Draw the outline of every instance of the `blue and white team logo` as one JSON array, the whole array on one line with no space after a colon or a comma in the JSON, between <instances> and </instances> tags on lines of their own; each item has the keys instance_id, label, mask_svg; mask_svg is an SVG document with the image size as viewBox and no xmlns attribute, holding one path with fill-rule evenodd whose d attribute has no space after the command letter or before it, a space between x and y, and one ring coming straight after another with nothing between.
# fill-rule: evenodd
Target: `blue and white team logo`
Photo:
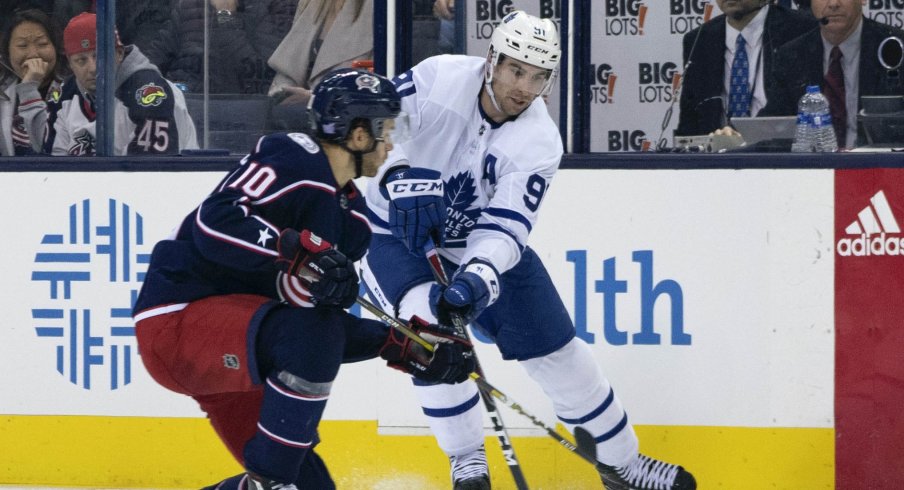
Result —
<instances>
[{"instance_id":1,"label":"blue and white team logo","mask_svg":"<svg viewBox=\"0 0 904 490\"><path fill-rule=\"evenodd\" d=\"M445 194L444 198L448 212L446 224L446 245L450 247L463 247L471 230L476 224L481 212L479 208L470 208L477 199L475 181L470 172L461 172L444 183Z\"/></svg>"},{"instance_id":2,"label":"blue and white team logo","mask_svg":"<svg viewBox=\"0 0 904 490\"><path fill-rule=\"evenodd\" d=\"M112 200L84 200L73 205L47 221L47 232L36 249L31 280L46 286L46 296L30 306L36 336L49 347L47 363L70 382L87 390L96 389L115 390L132 382L133 364L139 362L131 309L143 281L150 254L144 239L142 216L131 209L128 204Z\"/></svg>"}]
</instances>

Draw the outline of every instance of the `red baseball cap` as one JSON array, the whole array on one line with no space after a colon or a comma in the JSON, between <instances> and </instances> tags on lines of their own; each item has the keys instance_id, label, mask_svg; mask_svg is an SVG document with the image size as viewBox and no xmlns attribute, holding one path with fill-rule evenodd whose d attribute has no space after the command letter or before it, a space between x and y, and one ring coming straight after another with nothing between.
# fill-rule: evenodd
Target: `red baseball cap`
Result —
<instances>
[{"instance_id":1,"label":"red baseball cap","mask_svg":"<svg viewBox=\"0 0 904 490\"><path fill-rule=\"evenodd\" d=\"M64 51L66 55L72 55L88 51L92 51L96 50L97 37L96 20L96 16L94 13L84 12L72 18L66 27L63 34L64 42ZM117 47L122 45L119 38L118 33L115 33L115 42Z\"/></svg>"}]
</instances>

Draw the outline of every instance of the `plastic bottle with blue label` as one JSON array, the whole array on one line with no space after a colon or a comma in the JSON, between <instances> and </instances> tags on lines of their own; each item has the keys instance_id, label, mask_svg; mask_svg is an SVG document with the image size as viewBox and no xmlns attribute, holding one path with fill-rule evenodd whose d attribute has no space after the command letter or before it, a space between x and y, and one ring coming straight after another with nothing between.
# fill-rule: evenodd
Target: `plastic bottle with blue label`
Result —
<instances>
[{"instance_id":1,"label":"plastic bottle with blue label","mask_svg":"<svg viewBox=\"0 0 904 490\"><path fill-rule=\"evenodd\" d=\"M834 152L838 150L837 140L832 122L832 118L828 101L825 96L821 93L818 86L810 86L807 91L812 99L811 125L813 138L814 150L818 152ZM815 89L811 94L810 90L811 88Z\"/></svg>"},{"instance_id":2,"label":"plastic bottle with blue label","mask_svg":"<svg viewBox=\"0 0 904 490\"><path fill-rule=\"evenodd\" d=\"M799 101L796 127L796 131L791 150L793 152L812 152L814 148L814 133L812 126L813 103L811 94L819 91L818 86L808 86L806 91Z\"/></svg>"}]
</instances>

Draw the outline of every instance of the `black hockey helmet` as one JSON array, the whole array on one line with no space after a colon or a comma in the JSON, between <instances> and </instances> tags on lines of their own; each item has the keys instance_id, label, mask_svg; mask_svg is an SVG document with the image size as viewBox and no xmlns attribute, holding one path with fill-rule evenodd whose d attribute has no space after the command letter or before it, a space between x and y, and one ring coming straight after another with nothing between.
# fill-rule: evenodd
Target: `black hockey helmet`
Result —
<instances>
[{"instance_id":1,"label":"black hockey helmet","mask_svg":"<svg viewBox=\"0 0 904 490\"><path fill-rule=\"evenodd\" d=\"M345 68L332 71L314 88L308 107L311 114L312 128L318 138L330 143L342 145L352 127L353 120L364 119L370 123L368 129L376 138L382 134L383 121L397 117L401 110L401 101L393 83L385 77L360 69Z\"/></svg>"}]
</instances>

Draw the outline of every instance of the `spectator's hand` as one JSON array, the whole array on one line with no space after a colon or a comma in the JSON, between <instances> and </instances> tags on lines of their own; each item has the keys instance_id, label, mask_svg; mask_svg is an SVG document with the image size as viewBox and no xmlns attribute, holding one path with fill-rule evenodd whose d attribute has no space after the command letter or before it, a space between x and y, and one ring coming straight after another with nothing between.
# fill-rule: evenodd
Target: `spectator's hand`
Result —
<instances>
[{"instance_id":1,"label":"spectator's hand","mask_svg":"<svg viewBox=\"0 0 904 490\"><path fill-rule=\"evenodd\" d=\"M725 127L717 129L710 134L713 135L736 136L740 136L740 133L736 131L733 127L729 126L725 126Z\"/></svg>"},{"instance_id":2,"label":"spectator's hand","mask_svg":"<svg viewBox=\"0 0 904 490\"><path fill-rule=\"evenodd\" d=\"M435 0L433 7L433 12L435 16L441 19L451 20L454 19L454 6L455 0Z\"/></svg>"},{"instance_id":3,"label":"spectator's hand","mask_svg":"<svg viewBox=\"0 0 904 490\"><path fill-rule=\"evenodd\" d=\"M280 105L301 104L307 104L312 94L311 90L302 87L290 86L286 86L282 88L283 94L289 94L280 103Z\"/></svg>"},{"instance_id":4,"label":"spectator's hand","mask_svg":"<svg viewBox=\"0 0 904 490\"><path fill-rule=\"evenodd\" d=\"M237 0L209 0L212 7L217 11L222 10L227 10L234 13L237 9Z\"/></svg>"},{"instance_id":5,"label":"spectator's hand","mask_svg":"<svg viewBox=\"0 0 904 490\"><path fill-rule=\"evenodd\" d=\"M29 58L24 61L21 66L22 74L21 78L23 82L39 82L43 80L47 74L49 64L41 58Z\"/></svg>"}]
</instances>

